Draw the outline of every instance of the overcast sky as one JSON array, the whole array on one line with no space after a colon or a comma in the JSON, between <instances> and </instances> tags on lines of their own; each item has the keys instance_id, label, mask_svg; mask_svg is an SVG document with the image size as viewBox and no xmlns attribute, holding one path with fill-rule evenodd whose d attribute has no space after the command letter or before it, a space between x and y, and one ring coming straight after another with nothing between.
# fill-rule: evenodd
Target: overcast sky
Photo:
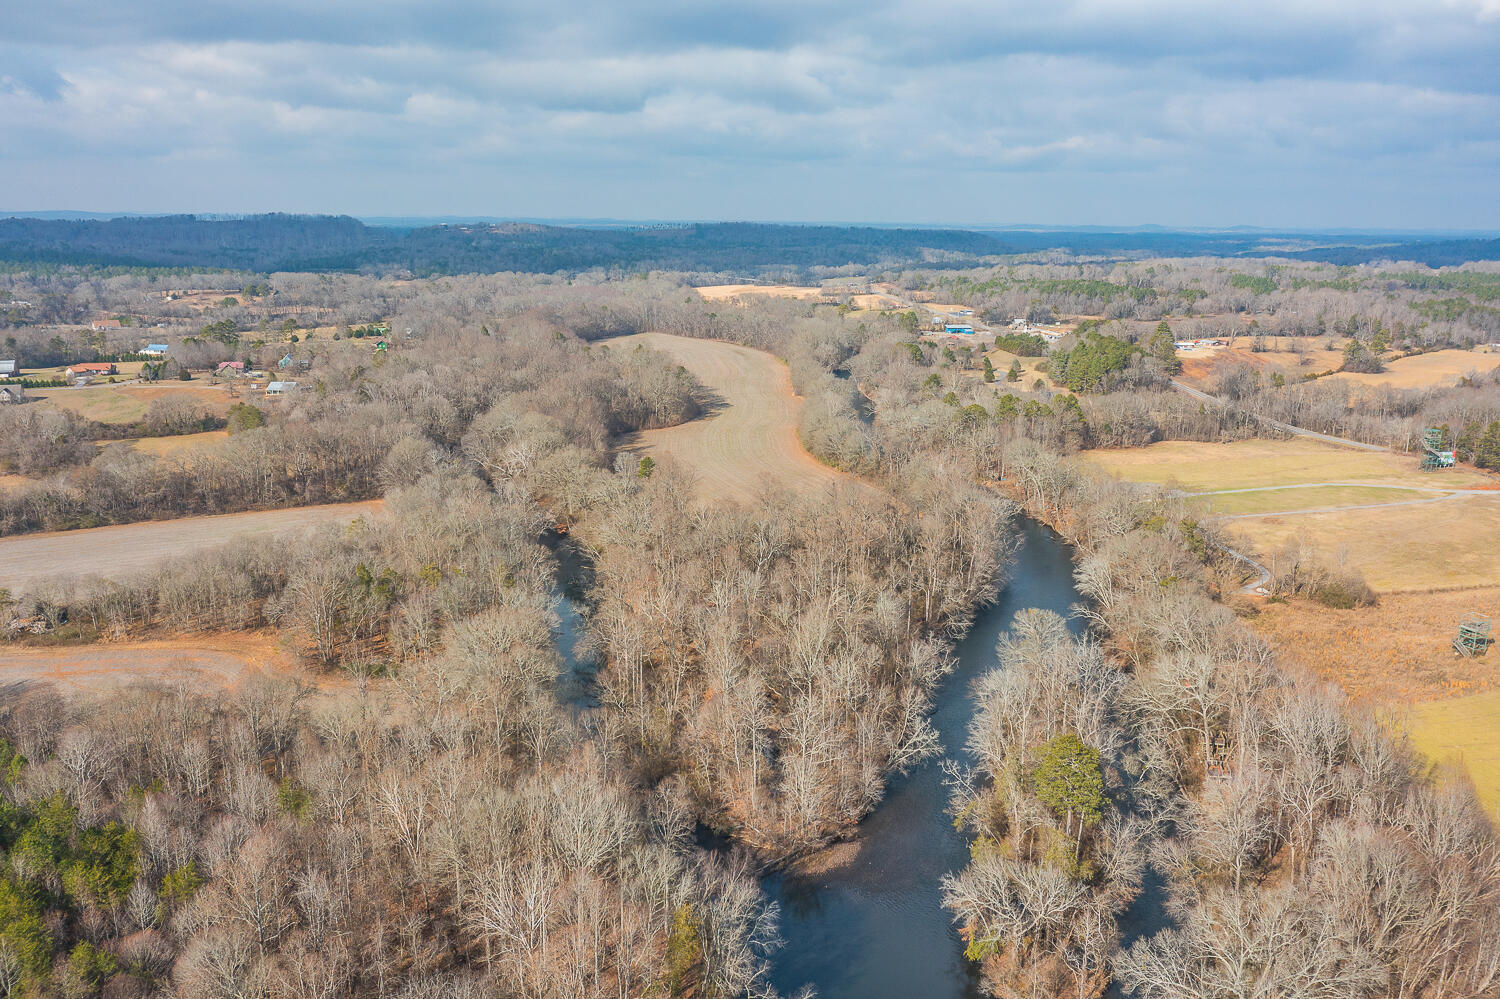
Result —
<instances>
[{"instance_id":1,"label":"overcast sky","mask_svg":"<svg viewBox=\"0 0 1500 999\"><path fill-rule=\"evenodd\" d=\"M1500 0L1176 2L941 0L775 0L743 5L684 0L411 3L388 0L11 0L0 33L0 210L325 211L354 214L994 223L1233 225L1500 229Z\"/></svg>"}]
</instances>

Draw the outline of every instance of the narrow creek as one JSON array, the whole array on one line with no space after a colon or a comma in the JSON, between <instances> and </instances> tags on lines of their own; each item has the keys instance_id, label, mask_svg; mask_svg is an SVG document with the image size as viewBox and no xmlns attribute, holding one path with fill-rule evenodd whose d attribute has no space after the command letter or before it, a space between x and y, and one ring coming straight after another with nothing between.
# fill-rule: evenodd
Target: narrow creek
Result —
<instances>
[{"instance_id":1,"label":"narrow creek","mask_svg":"<svg viewBox=\"0 0 1500 999\"><path fill-rule=\"evenodd\" d=\"M772 873L765 878L766 893L780 905L783 946L773 957L772 984L785 996L811 984L821 999L938 999L982 996L974 966L964 958L962 944L940 897L940 879L968 862L966 838L953 826L939 757L890 782L885 799L861 825L851 862L815 875ZM1019 610L1044 608L1066 616L1080 597L1073 585L1071 551L1051 530L1024 517L1017 521L1022 541L1010 580L993 605L980 610L970 631L955 648L956 668L939 690L933 717L946 757L969 763L965 742L974 707L969 694L974 678L996 665L996 645ZM560 621L557 638L568 667L564 693L582 707L590 703L591 666L576 650L585 626L567 589L558 598Z\"/></svg>"}]
</instances>

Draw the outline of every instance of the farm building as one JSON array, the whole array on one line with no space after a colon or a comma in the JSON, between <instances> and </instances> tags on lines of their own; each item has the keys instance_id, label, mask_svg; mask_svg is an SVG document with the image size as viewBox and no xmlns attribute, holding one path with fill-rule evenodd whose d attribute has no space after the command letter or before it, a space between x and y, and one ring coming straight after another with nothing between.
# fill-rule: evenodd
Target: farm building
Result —
<instances>
[{"instance_id":1,"label":"farm building","mask_svg":"<svg viewBox=\"0 0 1500 999\"><path fill-rule=\"evenodd\" d=\"M266 386L266 395L283 395L296 390L298 382L293 381L272 381Z\"/></svg>"},{"instance_id":2,"label":"farm building","mask_svg":"<svg viewBox=\"0 0 1500 999\"><path fill-rule=\"evenodd\" d=\"M91 323L91 330L96 332L121 329L122 325L119 319L106 319L102 320L96 320Z\"/></svg>"},{"instance_id":3,"label":"farm building","mask_svg":"<svg viewBox=\"0 0 1500 999\"><path fill-rule=\"evenodd\" d=\"M153 356L163 356L167 354L169 350L169 345L165 344L148 344L139 351L139 354Z\"/></svg>"},{"instance_id":4,"label":"farm building","mask_svg":"<svg viewBox=\"0 0 1500 999\"><path fill-rule=\"evenodd\" d=\"M219 364L215 372L220 375L242 375L245 371L245 365L243 361L224 361Z\"/></svg>"},{"instance_id":5,"label":"farm building","mask_svg":"<svg viewBox=\"0 0 1500 999\"><path fill-rule=\"evenodd\" d=\"M0 360L0 379L6 379L18 376L20 372L18 361L14 360Z\"/></svg>"},{"instance_id":6,"label":"farm building","mask_svg":"<svg viewBox=\"0 0 1500 999\"><path fill-rule=\"evenodd\" d=\"M73 365L65 369L64 374L71 379L90 376L113 375L117 373L116 364L104 362L88 362Z\"/></svg>"},{"instance_id":7,"label":"farm building","mask_svg":"<svg viewBox=\"0 0 1500 999\"><path fill-rule=\"evenodd\" d=\"M23 386L19 384L0 386L0 404L19 403L24 402L25 395Z\"/></svg>"},{"instance_id":8,"label":"farm building","mask_svg":"<svg viewBox=\"0 0 1500 999\"><path fill-rule=\"evenodd\" d=\"M975 331L973 326L968 324L963 324L949 323L944 325L944 332L949 334L964 335L973 335Z\"/></svg>"}]
</instances>

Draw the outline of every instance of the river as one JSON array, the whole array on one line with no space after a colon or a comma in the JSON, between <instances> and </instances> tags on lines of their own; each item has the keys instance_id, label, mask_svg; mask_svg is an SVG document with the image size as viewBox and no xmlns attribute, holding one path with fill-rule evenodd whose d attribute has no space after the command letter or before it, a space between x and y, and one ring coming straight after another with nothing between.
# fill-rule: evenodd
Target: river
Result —
<instances>
[{"instance_id":1,"label":"river","mask_svg":"<svg viewBox=\"0 0 1500 999\"><path fill-rule=\"evenodd\" d=\"M961 942L940 897L940 878L967 864L967 840L952 824L939 756L893 780L882 803L860 824L857 853L849 864L812 876L773 873L764 881L767 894L780 905L783 946L773 955L772 984L785 996L811 984L821 999L930 999L981 997L975 966L965 959ZM996 645L1018 611L1040 607L1067 617L1080 596L1073 585L1071 551L1051 530L1027 518L1017 518L1022 541L1009 581L994 604L980 610L971 629L955 649L957 666L938 691L933 719L947 757L971 763L964 746L974 709L969 692L974 678L997 665ZM569 667L563 686L575 704L590 705L591 669L575 649L584 627L571 600L560 593L557 638Z\"/></svg>"},{"instance_id":2,"label":"river","mask_svg":"<svg viewBox=\"0 0 1500 999\"><path fill-rule=\"evenodd\" d=\"M773 956L773 984L785 996L810 983L822 999L938 999L981 996L974 965L965 959L961 942L948 912L941 907L939 882L944 874L962 869L968 858L967 842L947 813L948 793L937 758L892 781L884 800L860 826L857 853L850 864L815 876L776 875L767 879L766 890L782 909L781 932L786 944ZM1073 585L1071 551L1054 533L1037 523L1020 517L1022 542L1011 577L995 604L981 610L968 634L956 647L957 666L938 692L933 719L948 757L971 762L964 746L974 707L969 695L973 679L996 665L996 645L1017 612L1031 607L1049 609L1065 616L1080 597Z\"/></svg>"}]
</instances>

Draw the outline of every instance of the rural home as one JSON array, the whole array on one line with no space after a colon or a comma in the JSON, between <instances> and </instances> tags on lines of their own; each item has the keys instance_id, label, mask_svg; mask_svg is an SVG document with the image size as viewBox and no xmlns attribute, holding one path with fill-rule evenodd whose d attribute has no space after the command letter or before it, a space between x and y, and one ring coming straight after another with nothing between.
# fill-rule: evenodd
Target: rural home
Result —
<instances>
[{"instance_id":1,"label":"rural home","mask_svg":"<svg viewBox=\"0 0 1500 999\"><path fill-rule=\"evenodd\" d=\"M18 376L20 372L18 361L14 360L0 360L0 379L7 379L13 377Z\"/></svg>"},{"instance_id":2,"label":"rural home","mask_svg":"<svg viewBox=\"0 0 1500 999\"><path fill-rule=\"evenodd\" d=\"M224 361L219 364L215 372L220 375L242 375L245 371L245 365L243 361Z\"/></svg>"},{"instance_id":3,"label":"rural home","mask_svg":"<svg viewBox=\"0 0 1500 999\"><path fill-rule=\"evenodd\" d=\"M154 356L163 356L167 354L169 350L169 345L165 344L148 344L137 352L143 355Z\"/></svg>"},{"instance_id":4,"label":"rural home","mask_svg":"<svg viewBox=\"0 0 1500 999\"><path fill-rule=\"evenodd\" d=\"M115 375L117 370L115 364L102 362L77 363L65 369L65 375L71 379L90 376L109 375Z\"/></svg>"},{"instance_id":5,"label":"rural home","mask_svg":"<svg viewBox=\"0 0 1500 999\"><path fill-rule=\"evenodd\" d=\"M18 383L13 385L0 385L0 404L19 403L24 402L24 387Z\"/></svg>"},{"instance_id":6,"label":"rural home","mask_svg":"<svg viewBox=\"0 0 1500 999\"><path fill-rule=\"evenodd\" d=\"M298 382L293 381L272 381L266 386L266 395L282 395L296 390Z\"/></svg>"},{"instance_id":7,"label":"rural home","mask_svg":"<svg viewBox=\"0 0 1500 999\"><path fill-rule=\"evenodd\" d=\"M91 330L96 332L121 329L123 324L117 319L106 319L102 320L96 320L91 323Z\"/></svg>"},{"instance_id":8,"label":"rural home","mask_svg":"<svg viewBox=\"0 0 1500 999\"><path fill-rule=\"evenodd\" d=\"M278 363L278 368L282 370L294 369L306 369L310 367L310 360L294 358L289 352Z\"/></svg>"}]
</instances>

